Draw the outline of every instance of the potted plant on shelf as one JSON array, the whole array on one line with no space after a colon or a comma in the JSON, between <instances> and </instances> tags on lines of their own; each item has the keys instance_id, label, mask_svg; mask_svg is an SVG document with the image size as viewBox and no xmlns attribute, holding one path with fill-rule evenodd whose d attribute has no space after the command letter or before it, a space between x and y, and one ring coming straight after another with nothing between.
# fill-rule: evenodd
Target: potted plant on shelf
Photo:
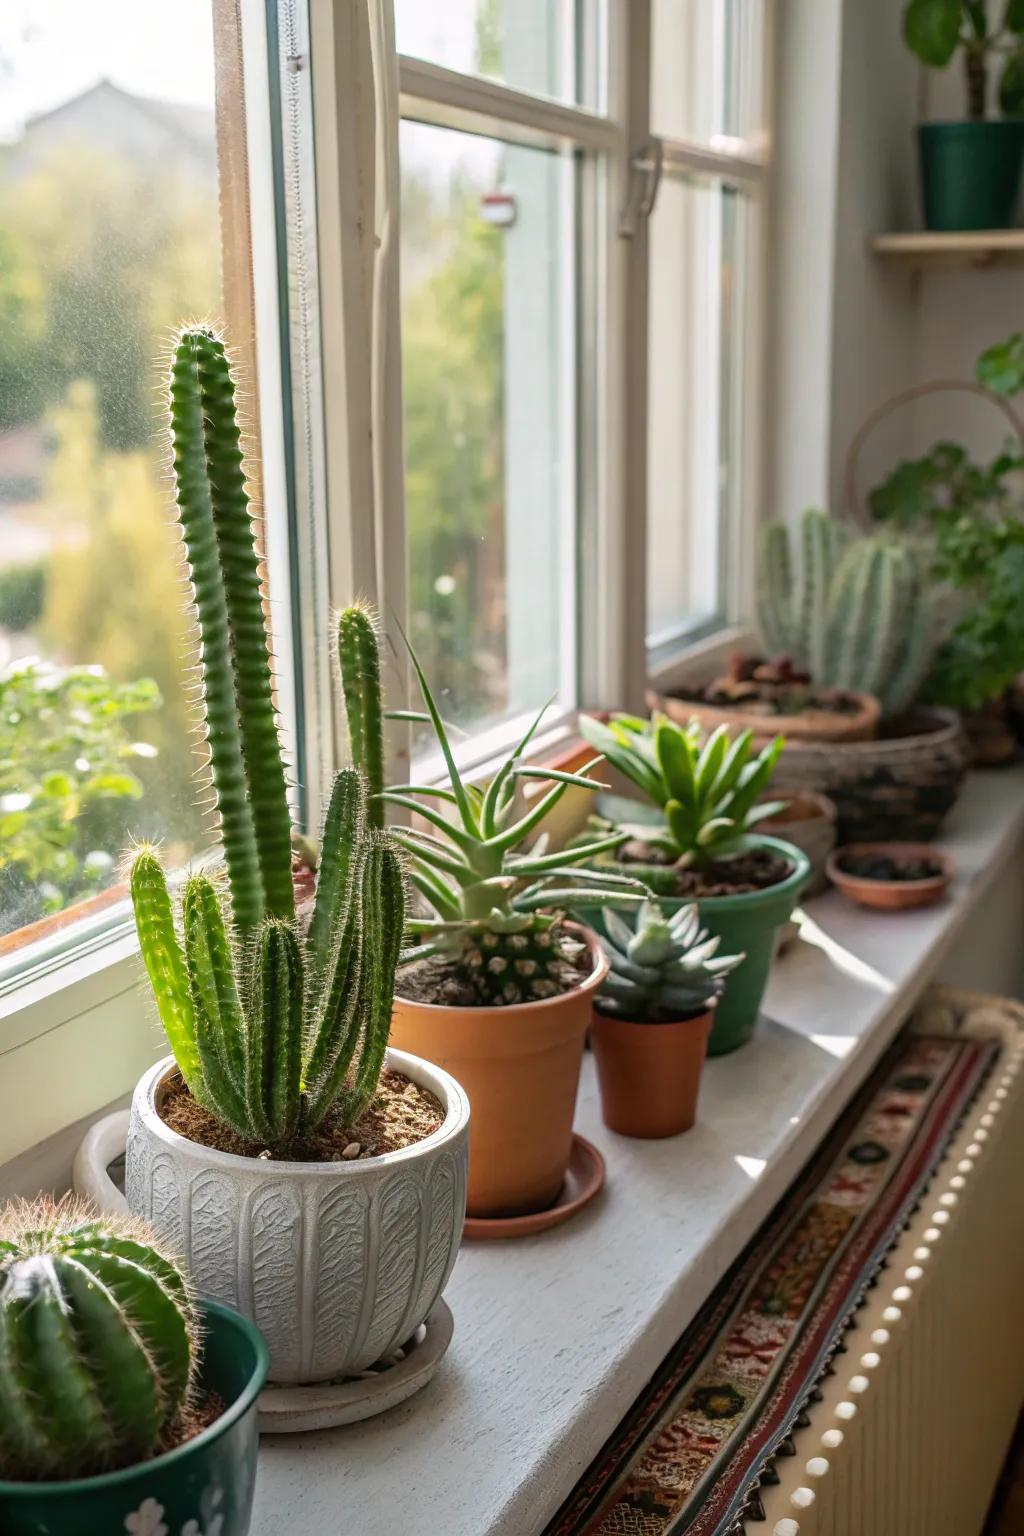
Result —
<instances>
[{"instance_id":1,"label":"potted plant on shelf","mask_svg":"<svg viewBox=\"0 0 1024 1536\"><path fill-rule=\"evenodd\" d=\"M784 784L777 784L762 799L772 804L772 811L760 824L761 831L791 843L805 853L810 863L810 874L803 895L807 897L819 894L827 888L826 861L836 844L837 811L834 803L825 795L808 790L790 789ZM781 809L774 808L781 801Z\"/></svg>"},{"instance_id":2,"label":"potted plant on shelf","mask_svg":"<svg viewBox=\"0 0 1024 1536\"><path fill-rule=\"evenodd\" d=\"M625 840L617 831L566 852L547 852L542 844L524 848L571 786L602 789L589 775L528 766L521 760L544 715L543 709L484 790L463 781L446 730L416 655L410 652L427 714L448 771L448 786L406 785L388 789L383 798L427 823L393 831L411 857L411 880L430 914L407 919L407 930L418 942L405 952L397 980L391 1038L402 1048L425 1054L454 1072L467 1091L471 1105L468 1214L479 1219L518 1216L545 1210L559 1198L570 1156L574 1110L583 1048L594 996L608 965L595 935L564 918L585 884L595 905L639 903L647 891L627 872L594 872L581 867ZM552 788L515 821L516 785L528 779L552 780ZM450 816L428 802L441 801Z\"/></svg>"},{"instance_id":3,"label":"potted plant on shelf","mask_svg":"<svg viewBox=\"0 0 1024 1536\"><path fill-rule=\"evenodd\" d=\"M596 1061L605 1125L620 1134L647 1139L674 1136L690 1129L695 1119L703 1064L714 1010L728 977L744 956L717 956L720 940L701 930L697 907L691 902L666 917L656 903L647 903L634 920L608 909L594 919L610 968L596 996L590 1038Z\"/></svg>"},{"instance_id":4,"label":"potted plant on shelf","mask_svg":"<svg viewBox=\"0 0 1024 1536\"><path fill-rule=\"evenodd\" d=\"M874 739L840 742L787 738L778 773L789 789L826 794L836 805L839 841L933 835L960 792L968 759L960 721L953 711L922 707L919 702L948 624L939 593L929 586L926 560L906 541L893 536L852 537L824 512L809 508L800 522L800 560L793 559L791 533L781 524L764 529L758 564L759 622L767 647L786 651L813 678L834 687L855 686L879 699L882 716Z\"/></svg>"},{"instance_id":5,"label":"potted plant on shelf","mask_svg":"<svg viewBox=\"0 0 1024 1536\"><path fill-rule=\"evenodd\" d=\"M227 877L201 869L184 880L178 923L157 852L142 847L131 865L131 890L141 951L172 1054L148 1071L133 1094L125 1188L130 1207L184 1254L199 1291L230 1303L251 1318L268 1338L272 1380L283 1384L330 1380L362 1371L409 1339L439 1297L455 1259L463 1226L468 1106L460 1086L434 1066L386 1048L392 996L404 920L404 876L399 852L380 824L381 720L377 640L371 617L358 606L341 614L337 637L350 737L364 771L344 770L334 780L322 833L314 897L297 916L292 876L291 825L274 707L259 565L245 489L231 377L222 343L208 327L184 330L173 354L170 413L178 508L201 644L202 709Z\"/></svg>"},{"instance_id":6,"label":"potted plant on shelf","mask_svg":"<svg viewBox=\"0 0 1024 1536\"><path fill-rule=\"evenodd\" d=\"M743 732L732 741L722 726L701 745L698 725L684 727L657 713L651 721L619 714L606 723L584 716L579 725L585 740L639 789L646 802L618 799L602 803L609 818L595 825L627 835L610 856L648 883L667 913L696 900L702 924L732 953L744 953L718 1005L708 1045L709 1055L721 1054L743 1045L753 1033L775 948L778 928L788 920L811 870L807 857L790 843L762 835L754 828L779 808L778 803L756 803L770 782L783 743L779 737L755 754L751 732Z\"/></svg>"},{"instance_id":7,"label":"potted plant on shelf","mask_svg":"<svg viewBox=\"0 0 1024 1536\"><path fill-rule=\"evenodd\" d=\"M44 1201L5 1207L0 1216L0 1526L6 1536L97 1536L101 1533L132 1532L185 1536L202 1531L241 1536L249 1530L257 1452L256 1400L269 1365L265 1341L248 1321L216 1302L197 1303L182 1272L142 1224L94 1216L84 1205Z\"/></svg>"},{"instance_id":8,"label":"potted plant on shelf","mask_svg":"<svg viewBox=\"0 0 1024 1536\"><path fill-rule=\"evenodd\" d=\"M1001 0L993 7L984 0L907 0L903 14L903 34L908 47L926 67L945 70L960 51L964 63L968 114L967 120L921 123L918 128L925 220L928 229L950 231L998 229L1013 227L1018 203L1024 134L1024 9L1021 0ZM988 117L990 67L999 59L998 102L1001 118Z\"/></svg>"},{"instance_id":9,"label":"potted plant on shelf","mask_svg":"<svg viewBox=\"0 0 1024 1536\"><path fill-rule=\"evenodd\" d=\"M861 905L880 910L905 910L932 905L944 895L953 876L953 864L949 856L929 844L907 842L853 843L836 850L828 862L828 877L846 897Z\"/></svg>"}]
</instances>

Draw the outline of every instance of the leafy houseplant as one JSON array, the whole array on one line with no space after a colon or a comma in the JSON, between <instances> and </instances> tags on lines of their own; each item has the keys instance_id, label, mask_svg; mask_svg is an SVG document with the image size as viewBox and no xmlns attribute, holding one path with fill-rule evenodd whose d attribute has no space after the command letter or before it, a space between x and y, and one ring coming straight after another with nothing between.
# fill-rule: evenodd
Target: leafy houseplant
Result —
<instances>
[{"instance_id":1,"label":"leafy houseplant","mask_svg":"<svg viewBox=\"0 0 1024 1536\"><path fill-rule=\"evenodd\" d=\"M777 802L758 803L770 782L783 742L778 738L756 753L749 730L732 739L722 726L701 745L699 731L657 715L650 721L619 714L606 723L584 716L579 726L584 739L638 788L645 802L618 799L606 804L614 826L633 840L617 852L658 896L667 915L685 902L696 898L701 923L731 951L745 954L716 1012L708 1049L711 1054L720 1054L744 1044L753 1031L774 951L777 928L787 920L809 874L809 862L803 852L783 841L756 833L756 824L780 809Z\"/></svg>"},{"instance_id":2,"label":"leafy houseplant","mask_svg":"<svg viewBox=\"0 0 1024 1536\"><path fill-rule=\"evenodd\" d=\"M610 968L595 1000L591 1039L597 1065L605 1124L619 1133L647 1138L675 1135L689 1129L694 1122L701 1074L713 1010L724 989L727 976L744 957L716 955L721 941L702 932L697 908L693 904L682 906L668 917L652 902L640 909L634 921L612 910L603 911L596 923Z\"/></svg>"},{"instance_id":3,"label":"leafy houseplant","mask_svg":"<svg viewBox=\"0 0 1024 1536\"><path fill-rule=\"evenodd\" d=\"M364 1162L337 1163L322 1136L330 1129L339 1148L357 1140L359 1119L379 1089L404 915L404 886L399 852L380 825L379 803L367 794L379 782L382 757L377 638L370 616L357 606L341 614L337 637L351 742L365 768L337 773L326 810L312 911L297 917L292 875L291 822L275 715L259 563L245 488L231 377L222 343L210 329L199 326L181 333L171 370L170 413L178 509L201 643L202 711L227 876L197 870L184 881L177 919L157 851L143 846L132 862L131 887L140 947L174 1059L149 1072L135 1092L128 1152L127 1191L134 1211L158 1214L161 1230L188 1234L188 1255L197 1283L247 1308L269 1337L274 1380L313 1380L365 1368L419 1324L437 1298L458 1244L465 1105L456 1085L422 1063L391 1062L443 1101L444 1131L417 1144L402 1168L428 1181L439 1158L445 1164L445 1191L430 1221L390 1227L390 1245L375 1236L381 1201L370 1201L371 1228L346 1233L338 1187L345 1184L353 1213L371 1188L383 1200L392 1172ZM174 1083L174 1063L200 1120L192 1140L170 1132L162 1116ZM426 1270L399 1268L408 1296L400 1307L390 1290L398 1240L431 1246ZM366 1268L360 1285L339 1290L331 1277L332 1264L355 1264L364 1244ZM234 1149L212 1155L227 1184L216 1202L202 1197L212 1153L202 1139ZM168 1200L155 1188L169 1146L176 1169L175 1198ZM315 1284L306 1279L301 1230L308 1222ZM331 1221L320 1222L320 1206L333 1201ZM378 1284L386 1299L375 1313Z\"/></svg>"},{"instance_id":4,"label":"leafy houseplant","mask_svg":"<svg viewBox=\"0 0 1024 1536\"><path fill-rule=\"evenodd\" d=\"M178 1531L202 1515L199 1493L205 1486L217 1490L222 1536L243 1536L248 1529L255 1474L256 1429L255 1400L267 1370L267 1348L252 1325L220 1305L198 1306L181 1271L143 1227L122 1219L97 1218L81 1204L41 1202L7 1207L0 1215L0 1523L8 1536L59 1530L66 1536L93 1536L100 1530L122 1530L143 1505L158 1506ZM220 1402L211 1415L210 1393Z\"/></svg>"},{"instance_id":5,"label":"leafy houseplant","mask_svg":"<svg viewBox=\"0 0 1024 1536\"><path fill-rule=\"evenodd\" d=\"M529 766L521 760L543 717L543 709L484 790L467 783L460 774L446 729L416 655L410 653L427 713L448 770L449 786L405 785L387 790L383 800L415 813L432 829L415 826L393 833L411 857L411 881L431 912L406 921L412 943L397 981L392 1041L451 1068L471 1100L469 1214L482 1217L521 1214L551 1205L561 1189L571 1149L573 1112L591 998L607 967L594 937L563 923L564 912L585 887L595 904L640 902L645 889L629 875L587 869L584 865L625 840L617 831L564 853L522 848L571 787L600 788L589 776ZM533 779L554 781L532 808L514 820L517 784Z\"/></svg>"},{"instance_id":6,"label":"leafy houseplant","mask_svg":"<svg viewBox=\"0 0 1024 1536\"><path fill-rule=\"evenodd\" d=\"M1019 0L907 0L903 13L903 34L908 47L926 67L945 70L959 51L964 63L968 121L919 125L926 224L933 230L961 230L1012 227L1018 197L1023 140L1020 120L1024 111L1024 4ZM990 70L999 60L998 99L1002 119L987 119Z\"/></svg>"}]
</instances>

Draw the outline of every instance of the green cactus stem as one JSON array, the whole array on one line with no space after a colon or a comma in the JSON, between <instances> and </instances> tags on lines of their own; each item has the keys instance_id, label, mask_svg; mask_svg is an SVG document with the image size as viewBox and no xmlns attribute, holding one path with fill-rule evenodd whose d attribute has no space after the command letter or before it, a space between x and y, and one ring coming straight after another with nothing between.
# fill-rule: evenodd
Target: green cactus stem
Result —
<instances>
[{"instance_id":1,"label":"green cactus stem","mask_svg":"<svg viewBox=\"0 0 1024 1536\"><path fill-rule=\"evenodd\" d=\"M140 950L158 1007L160 1020L184 1080L194 1095L202 1102L206 1101L189 978L175 926L165 874L156 851L147 846L138 851L131 866L130 887Z\"/></svg>"},{"instance_id":2,"label":"green cactus stem","mask_svg":"<svg viewBox=\"0 0 1024 1536\"><path fill-rule=\"evenodd\" d=\"M290 849L290 818L274 708L259 565L245 485L232 379L221 339L208 327L193 327L182 332L175 351L170 390L170 416L179 518L188 557L201 643L207 736L236 924L250 930L264 913L288 919L293 913Z\"/></svg>"},{"instance_id":3,"label":"green cactus stem","mask_svg":"<svg viewBox=\"0 0 1024 1536\"><path fill-rule=\"evenodd\" d=\"M41 1202L7 1208L0 1216L0 1476L15 1480L70 1479L133 1463L150 1455L187 1400L192 1380L198 1320L186 1284L172 1263L129 1223L90 1217L81 1206Z\"/></svg>"},{"instance_id":4,"label":"green cactus stem","mask_svg":"<svg viewBox=\"0 0 1024 1536\"><path fill-rule=\"evenodd\" d=\"M384 802L379 798L384 786L383 720L381 694L379 651L375 620L370 610L363 605L355 604L343 610L339 617L337 629L337 646L352 760L365 778L368 796L368 824L379 829L384 825Z\"/></svg>"}]
</instances>

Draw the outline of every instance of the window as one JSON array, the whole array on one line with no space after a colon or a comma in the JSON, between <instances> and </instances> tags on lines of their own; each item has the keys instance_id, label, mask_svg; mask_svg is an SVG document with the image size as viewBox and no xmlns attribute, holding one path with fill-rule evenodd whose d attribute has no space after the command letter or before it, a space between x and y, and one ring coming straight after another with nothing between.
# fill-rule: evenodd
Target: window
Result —
<instances>
[{"instance_id":1,"label":"window","mask_svg":"<svg viewBox=\"0 0 1024 1536\"><path fill-rule=\"evenodd\" d=\"M662 179L650 224L647 550L647 646L652 667L671 664L687 641L744 617L745 542L741 534L750 513L753 422L756 306L763 221L761 207L764 143L764 0L655 0L652 17L651 122L661 139Z\"/></svg>"}]
</instances>

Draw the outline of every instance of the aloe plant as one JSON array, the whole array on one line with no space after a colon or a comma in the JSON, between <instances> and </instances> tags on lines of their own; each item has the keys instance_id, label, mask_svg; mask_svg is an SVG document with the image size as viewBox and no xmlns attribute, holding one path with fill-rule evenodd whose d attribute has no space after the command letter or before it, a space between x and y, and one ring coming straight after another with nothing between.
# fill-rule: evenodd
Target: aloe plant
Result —
<instances>
[{"instance_id":1,"label":"aloe plant","mask_svg":"<svg viewBox=\"0 0 1024 1536\"><path fill-rule=\"evenodd\" d=\"M654 1023L674 1021L704 1010L723 993L727 976L744 959L743 955L717 956L721 939L701 929L696 903L687 904L667 916L655 902L645 904L634 917L606 909L594 923L609 961L609 971L599 990L596 1006L600 1012L620 1016L635 1022Z\"/></svg>"},{"instance_id":2,"label":"aloe plant","mask_svg":"<svg viewBox=\"0 0 1024 1536\"><path fill-rule=\"evenodd\" d=\"M193 1376L199 1322L190 1291L180 1272L135 1224L110 1218L95 1219L80 1205L44 1201L8 1206L0 1215L0 1477L22 1480L83 1477L150 1456L188 1398Z\"/></svg>"},{"instance_id":3,"label":"aloe plant","mask_svg":"<svg viewBox=\"0 0 1024 1536\"><path fill-rule=\"evenodd\" d=\"M549 706L544 706L484 789L467 782L459 771L450 739L418 659L408 647L426 712L402 711L401 716L431 725L448 772L448 785L407 784L389 787L380 799L415 814L432 828L395 828L392 834L410 856L410 880L432 915L409 917L405 930L416 942L403 953L403 963L439 955L454 956L481 1005L496 1006L542 999L561 991L560 972L581 954L583 946L560 928L566 909L586 888L588 901L599 904L633 905L643 900L647 890L637 879L581 868L588 861L617 847L626 836L617 832L568 851L547 851L544 835L527 850L524 846L572 786L595 790L607 787L588 775L598 758L577 774L528 765L522 759ZM533 806L513 821L517 787L524 780L550 781L551 786Z\"/></svg>"},{"instance_id":4,"label":"aloe plant","mask_svg":"<svg viewBox=\"0 0 1024 1536\"><path fill-rule=\"evenodd\" d=\"M784 741L779 736L755 754L752 731L746 730L731 740L726 726L718 727L701 746L699 725L683 727L657 712L650 721L619 713L607 724L590 717L581 717L580 730L585 740L633 783L661 814L657 822L637 825L620 824L620 832L639 838L681 867L706 864L733 851L738 840L761 820L779 812L784 802L756 803L769 783Z\"/></svg>"},{"instance_id":5,"label":"aloe plant","mask_svg":"<svg viewBox=\"0 0 1024 1536\"><path fill-rule=\"evenodd\" d=\"M227 880L202 870L187 877L176 913L158 851L143 846L131 865L131 890L140 945L163 1025L182 1075L194 1098L240 1135L278 1149L319 1125L334 1106L346 1124L355 1121L373 1097L383 1063L404 918L404 882L399 852L380 824L378 786L383 758L378 645L373 616L359 604L344 610L338 621L337 642L352 752L364 770L344 769L334 780L323 828L315 894L309 921L297 921L292 877L291 824L275 711L259 562L245 486L232 380L222 341L207 326L183 330L175 349L170 386L170 418L178 508L201 646L202 712Z\"/></svg>"}]
</instances>

